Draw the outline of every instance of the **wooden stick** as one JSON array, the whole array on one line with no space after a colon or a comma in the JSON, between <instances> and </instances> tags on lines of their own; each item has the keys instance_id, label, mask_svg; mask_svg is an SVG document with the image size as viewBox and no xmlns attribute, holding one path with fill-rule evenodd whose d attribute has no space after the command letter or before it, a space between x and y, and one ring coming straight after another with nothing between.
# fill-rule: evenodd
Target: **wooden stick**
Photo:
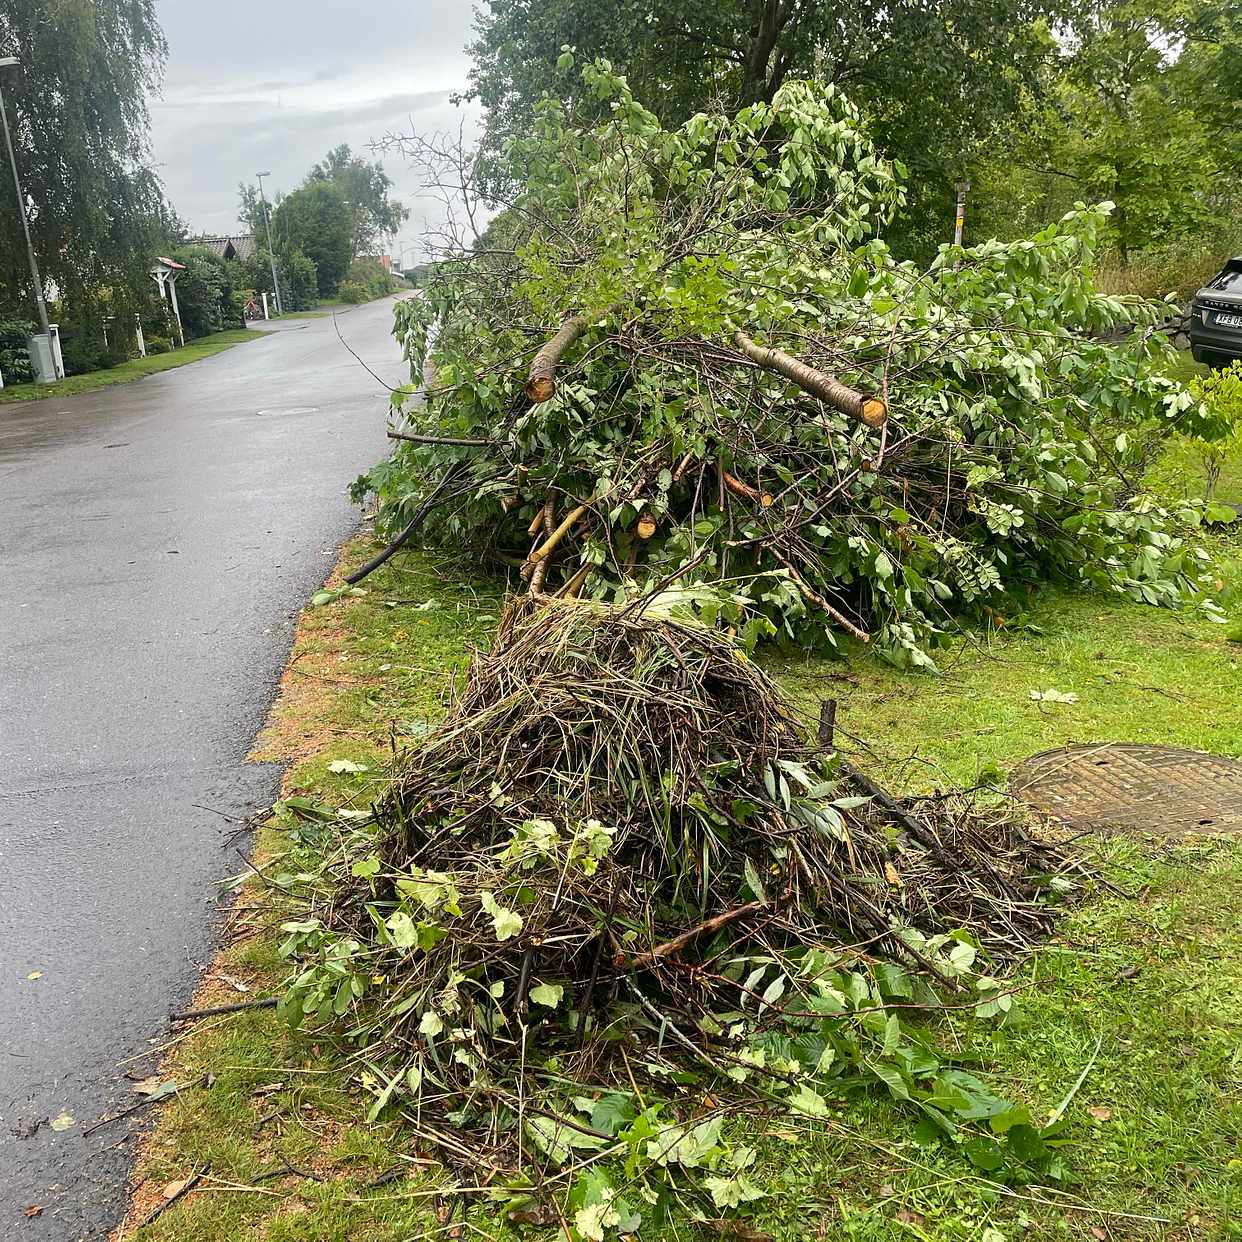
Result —
<instances>
[{"instance_id":1,"label":"wooden stick","mask_svg":"<svg viewBox=\"0 0 1242 1242\"><path fill-rule=\"evenodd\" d=\"M799 387L873 429L881 428L887 420L887 409L883 400L873 396L869 397L842 383L833 376L809 366L781 350L757 345L747 334L737 328L732 340L746 356L759 365L777 372Z\"/></svg>"},{"instance_id":2,"label":"wooden stick","mask_svg":"<svg viewBox=\"0 0 1242 1242\"><path fill-rule=\"evenodd\" d=\"M533 595L540 595L550 560L544 555L536 559L534 554L537 549L533 549L522 572L525 574L529 573L530 590ZM550 496L545 502L541 512L543 528L549 539L554 530L555 514L555 500Z\"/></svg>"},{"instance_id":3,"label":"wooden stick","mask_svg":"<svg viewBox=\"0 0 1242 1242\"><path fill-rule=\"evenodd\" d=\"M588 564L580 567L562 586L555 594L553 598L577 598L583 585L593 566Z\"/></svg>"},{"instance_id":4,"label":"wooden stick","mask_svg":"<svg viewBox=\"0 0 1242 1242\"><path fill-rule=\"evenodd\" d=\"M555 373L560 360L568 349L585 331L589 322L587 316L579 314L566 318L557 332L541 347L532 360L525 388L526 397L533 403L542 403L552 399L556 390Z\"/></svg>"},{"instance_id":5,"label":"wooden stick","mask_svg":"<svg viewBox=\"0 0 1242 1242\"><path fill-rule=\"evenodd\" d=\"M574 525L589 508L589 504L581 504L570 511L560 524L546 539L541 545L530 553L529 560L533 563L537 563L548 555L559 543Z\"/></svg>"},{"instance_id":6,"label":"wooden stick","mask_svg":"<svg viewBox=\"0 0 1242 1242\"><path fill-rule=\"evenodd\" d=\"M138 1225L139 1232L152 1223L165 1211L197 1187L210 1168L210 1163L206 1163L184 1181L182 1185L175 1194L159 1203Z\"/></svg>"},{"instance_id":7,"label":"wooden stick","mask_svg":"<svg viewBox=\"0 0 1242 1242\"><path fill-rule=\"evenodd\" d=\"M783 556L773 550L773 555L785 568L799 590L807 600L826 612L844 628L861 642L869 643L870 635L861 629L817 592L804 580L800 574Z\"/></svg>"},{"instance_id":8,"label":"wooden stick","mask_svg":"<svg viewBox=\"0 0 1242 1242\"><path fill-rule=\"evenodd\" d=\"M472 447L486 447L491 441L480 439L435 436L395 431L390 429L387 433L388 438L396 440L428 445L438 445Z\"/></svg>"},{"instance_id":9,"label":"wooden stick","mask_svg":"<svg viewBox=\"0 0 1242 1242\"><path fill-rule=\"evenodd\" d=\"M768 493L762 493L757 489L745 483L721 467L721 475L726 488L733 494L757 504L764 508L770 507L773 502L773 497Z\"/></svg>"},{"instance_id":10,"label":"wooden stick","mask_svg":"<svg viewBox=\"0 0 1242 1242\"><path fill-rule=\"evenodd\" d=\"M623 958L614 965L632 969L648 967L655 964L659 959L675 955L700 936L709 934L768 908L767 902L757 900L714 916L646 952L627 959Z\"/></svg>"},{"instance_id":11,"label":"wooden stick","mask_svg":"<svg viewBox=\"0 0 1242 1242\"><path fill-rule=\"evenodd\" d=\"M170 1012L169 1016L170 1022L180 1022L204 1017L255 1009L275 1007L278 1003L280 998L274 996L194 1009Z\"/></svg>"}]
</instances>

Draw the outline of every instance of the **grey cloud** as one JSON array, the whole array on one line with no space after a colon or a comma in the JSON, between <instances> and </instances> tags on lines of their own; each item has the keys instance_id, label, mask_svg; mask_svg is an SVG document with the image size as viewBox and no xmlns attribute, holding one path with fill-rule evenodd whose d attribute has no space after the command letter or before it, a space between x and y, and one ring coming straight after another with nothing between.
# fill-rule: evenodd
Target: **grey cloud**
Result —
<instances>
[{"instance_id":1,"label":"grey cloud","mask_svg":"<svg viewBox=\"0 0 1242 1242\"><path fill-rule=\"evenodd\" d=\"M463 50L472 27L472 0L369 0L365 7L350 0L249 0L158 0L157 10L170 46L163 96L152 101L153 153L173 205L195 230L224 232L236 228L237 182L253 180L255 168L271 168L270 191L291 190L328 150L342 142L367 155L370 143L389 133L453 129L464 116L469 132L478 122L477 108L451 106L448 95L465 87L469 61ZM423 223L433 228L441 222L440 208L419 196L418 170L407 168L403 160L384 157L386 169L413 215L400 240L413 244Z\"/></svg>"}]
</instances>

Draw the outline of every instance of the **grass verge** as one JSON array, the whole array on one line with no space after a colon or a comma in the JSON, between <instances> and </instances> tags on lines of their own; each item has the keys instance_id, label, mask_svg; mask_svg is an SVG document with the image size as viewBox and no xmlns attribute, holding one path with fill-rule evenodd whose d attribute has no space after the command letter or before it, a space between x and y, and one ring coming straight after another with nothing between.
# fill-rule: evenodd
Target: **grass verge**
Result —
<instances>
[{"instance_id":1,"label":"grass verge","mask_svg":"<svg viewBox=\"0 0 1242 1242\"><path fill-rule=\"evenodd\" d=\"M934 1039L976 1062L1001 1091L1046 1115L1087 1072L1069 1105L1073 1181L1056 1188L996 1188L953 1152L918 1147L909 1116L875 1095L837 1101L829 1118L810 1122L775 1116L763 1124L757 1180L768 1192L744 1226L778 1238L1003 1242L1019 1238L1192 1239L1242 1238L1242 1022L1242 842L1166 846L1154 840L1089 842L1116 891L1073 913L1057 941L1022 966L1018 1016L1000 1028L947 1015L936 1022ZM1242 755L1241 649L1225 642L1223 628L1199 617L1048 590L1005 628L960 643L943 661L942 678L899 673L861 656L840 661L775 658L772 669L799 698L840 697L842 727L873 744L889 777L924 786L1004 772L1028 753L1069 740L1156 740ZM363 1125L368 1102L328 1044L283 1029L270 1009L206 1020L171 1049L163 1073L183 1083L214 1073L211 1089L188 1089L167 1104L147 1145L126 1238L167 1241L242 1238L282 1242L341 1239L383 1242L450 1234L439 1175L393 1124ZM256 753L290 762L284 793L363 807L378 792L381 767L392 748L414 743L439 712L442 692L464 664L467 644L487 642L500 605L496 584L419 553L405 553L368 581L368 594L304 614L279 700ZM258 889L248 882L200 1004L275 991L283 974L271 929L251 907ZM520 1233L483 1201L472 1206L464 1236L517 1237ZM210 1175L146 1229L132 1227L162 1202L164 1189L206 1165ZM258 865L287 850L287 834L274 822L258 835ZM1030 699L1030 689L1076 691L1078 703L1051 706ZM331 773L328 764L343 757L368 768L364 773ZM362 561L370 547L361 539L345 550L343 565ZM1232 581L1239 570L1221 546Z\"/></svg>"},{"instance_id":2,"label":"grass verge","mask_svg":"<svg viewBox=\"0 0 1242 1242\"><path fill-rule=\"evenodd\" d=\"M46 398L70 396L115 385L128 383L209 357L248 340L257 339L257 334L245 328L219 332L191 342L184 347L167 353L132 359L118 366L71 377L49 384L22 384L0 388L0 403L40 400Z\"/></svg>"}]
</instances>

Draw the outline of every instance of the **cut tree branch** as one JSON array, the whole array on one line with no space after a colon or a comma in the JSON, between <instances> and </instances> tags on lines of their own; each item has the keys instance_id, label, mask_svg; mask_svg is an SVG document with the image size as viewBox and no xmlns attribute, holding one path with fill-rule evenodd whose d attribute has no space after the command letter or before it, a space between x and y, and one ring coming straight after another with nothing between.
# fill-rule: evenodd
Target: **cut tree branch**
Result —
<instances>
[{"instance_id":1,"label":"cut tree branch","mask_svg":"<svg viewBox=\"0 0 1242 1242\"><path fill-rule=\"evenodd\" d=\"M653 947L651 951L639 954L627 959L622 954L615 964L619 967L638 969L652 966L660 959L675 955L700 936L710 934L724 927L747 918L768 908L766 901L756 900L740 907L723 912L683 932L669 940Z\"/></svg>"},{"instance_id":2,"label":"cut tree branch","mask_svg":"<svg viewBox=\"0 0 1242 1242\"><path fill-rule=\"evenodd\" d=\"M779 349L760 346L738 328L733 335L734 344L752 361L765 368L775 371L807 392L873 429L883 426L887 418L886 404L876 396L868 396L842 383L834 377L808 365Z\"/></svg>"},{"instance_id":3,"label":"cut tree branch","mask_svg":"<svg viewBox=\"0 0 1242 1242\"><path fill-rule=\"evenodd\" d=\"M390 439L426 445L456 446L465 447L485 447L489 445L490 441L482 439L447 437L410 433L390 430L386 433Z\"/></svg>"},{"instance_id":4,"label":"cut tree branch","mask_svg":"<svg viewBox=\"0 0 1242 1242\"><path fill-rule=\"evenodd\" d=\"M526 395L532 403L541 403L550 400L556 392L555 372L560 360L569 348L585 331L589 321L586 315L574 315L565 319L560 328L538 351L533 358L525 388Z\"/></svg>"}]
</instances>

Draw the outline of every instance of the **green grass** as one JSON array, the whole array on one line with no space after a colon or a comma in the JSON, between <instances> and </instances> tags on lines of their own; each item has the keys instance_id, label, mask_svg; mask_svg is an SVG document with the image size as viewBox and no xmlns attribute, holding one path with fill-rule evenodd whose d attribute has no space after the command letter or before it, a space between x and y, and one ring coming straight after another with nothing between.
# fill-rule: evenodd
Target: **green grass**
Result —
<instances>
[{"instance_id":1,"label":"green grass","mask_svg":"<svg viewBox=\"0 0 1242 1242\"><path fill-rule=\"evenodd\" d=\"M782 1116L746 1123L746 1137L761 1148L757 1179L771 1195L756 1205L749 1224L776 1238L1014 1242L1018 1239L1182 1240L1242 1238L1242 842L1168 846L1158 841L1083 841L1110 885L1065 920L1057 940L1019 968L1020 1005L1004 1028L944 1014L928 1033L1041 1117L1055 1107L1091 1063L1069 1109L1072 1181L1053 1189L1025 1186L998 1193L956 1152L918 1147L909 1115L876 1094L836 1102L831 1118L810 1124ZM1026 755L1071 740L1157 740L1242 756L1242 648L1226 642L1223 627L1192 611L1176 614L1109 599L1045 590L1000 629L962 640L941 655L942 677L900 673L858 649L841 661L771 656L766 664L810 711L822 697L840 699L840 727L874 750L872 764L894 785L920 789L1006 773ZM363 1126L368 1101L325 1043L284 1030L269 1011L213 1020L175 1050L166 1071L183 1082L210 1069L216 1081L171 1103L154 1135L144 1172L156 1188L209 1161L213 1177L233 1185L189 1196L139 1235L145 1242L243 1237L270 1242L402 1242L441 1230L428 1194L437 1176L416 1170L378 1187L371 1184L418 1152L397 1125ZM307 757L291 769L287 788L362 807L377 793L392 739L409 745L442 710L444 691L464 666L467 646L488 642L500 605L498 585L460 564L409 551L367 581L368 594L305 613L288 680L289 699L259 749L271 756L294 737ZM220 968L260 991L276 987L282 974L272 936L262 931L223 953ZM520 1236L483 1200L472 1206L467 1236ZM1242 577L1236 533L1217 537L1225 600ZM1031 689L1075 691L1078 703L1050 706L1030 700ZM370 765L362 776L333 775L326 765L343 756ZM263 858L284 849L284 836L269 826L259 841ZM345 554L349 564L362 560L370 546L360 539ZM282 1158L324 1180L284 1175Z\"/></svg>"},{"instance_id":2,"label":"green grass","mask_svg":"<svg viewBox=\"0 0 1242 1242\"><path fill-rule=\"evenodd\" d=\"M255 332L244 329L235 329L220 332L191 342L184 347L167 353L132 359L115 367L70 377L50 384L29 383L0 388L0 403L28 401L73 395L115 385L128 383L208 357L246 341L257 339Z\"/></svg>"}]
</instances>

